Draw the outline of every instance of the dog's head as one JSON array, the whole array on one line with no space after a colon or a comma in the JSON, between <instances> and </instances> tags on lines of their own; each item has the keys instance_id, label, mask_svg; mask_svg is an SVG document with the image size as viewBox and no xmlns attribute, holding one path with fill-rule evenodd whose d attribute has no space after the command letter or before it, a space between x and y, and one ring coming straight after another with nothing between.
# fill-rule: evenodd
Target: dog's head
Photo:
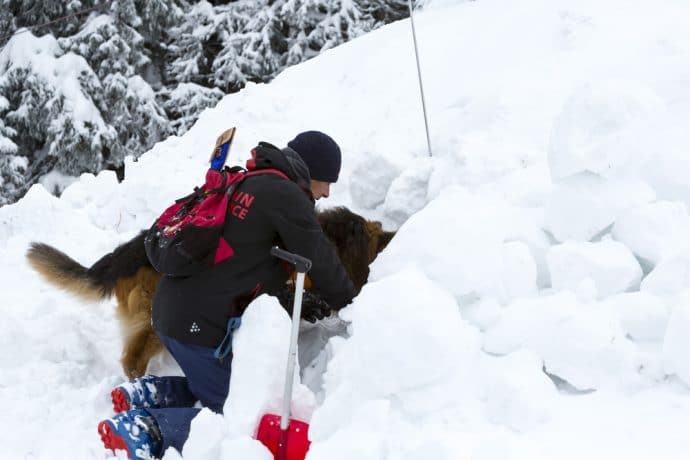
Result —
<instances>
[{"instance_id":1,"label":"dog's head","mask_svg":"<svg viewBox=\"0 0 690 460\"><path fill-rule=\"evenodd\" d=\"M391 240L395 233L384 231L380 222L367 220L344 207L338 207L318 212L318 218L324 232L336 247L339 257L349 274L358 291L367 281L369 273L369 265Z\"/></svg>"}]
</instances>

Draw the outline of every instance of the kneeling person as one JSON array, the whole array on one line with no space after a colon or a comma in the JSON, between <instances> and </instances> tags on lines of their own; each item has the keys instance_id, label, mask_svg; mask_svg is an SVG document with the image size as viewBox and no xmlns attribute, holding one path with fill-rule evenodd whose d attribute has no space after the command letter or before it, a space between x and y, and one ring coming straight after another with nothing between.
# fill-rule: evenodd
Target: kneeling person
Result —
<instances>
[{"instance_id":1,"label":"kneeling person","mask_svg":"<svg viewBox=\"0 0 690 460\"><path fill-rule=\"evenodd\" d=\"M251 300L264 292L275 296L286 283L290 273L281 262L270 254L270 248L276 245L313 260L310 276L317 293L336 311L350 303L356 292L331 243L323 233L314 209L315 200L329 195L331 184L337 181L341 163L340 149L333 139L321 132L309 131L297 135L283 150L261 142L246 165L249 170L276 169L288 178L273 174L262 174L248 177L233 195L224 230L224 238L235 253L230 259L199 274L187 277L162 276L153 302L152 319L154 329L183 371L186 377L165 377L145 376L119 386L112 391L115 416L100 423L98 429L106 449L127 449L130 459L160 457L170 445L180 451L188 437L191 421L201 409L193 407L198 400L203 406L221 414L228 394L232 359L232 332L239 327L242 314ZM302 318L320 319L328 312L304 309Z\"/></svg>"}]
</instances>

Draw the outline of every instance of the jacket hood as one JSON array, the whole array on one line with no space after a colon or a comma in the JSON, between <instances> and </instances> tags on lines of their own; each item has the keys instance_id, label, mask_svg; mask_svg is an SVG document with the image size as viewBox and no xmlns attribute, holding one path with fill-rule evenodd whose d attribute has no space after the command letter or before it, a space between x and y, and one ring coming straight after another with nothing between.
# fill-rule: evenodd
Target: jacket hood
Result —
<instances>
[{"instance_id":1,"label":"jacket hood","mask_svg":"<svg viewBox=\"0 0 690 460\"><path fill-rule=\"evenodd\" d=\"M252 150L252 158L247 161L247 170L276 169L287 175L289 179L297 184L311 196L311 179L308 167L296 151L288 147L280 149L271 144L264 142L260 142L259 145Z\"/></svg>"}]
</instances>

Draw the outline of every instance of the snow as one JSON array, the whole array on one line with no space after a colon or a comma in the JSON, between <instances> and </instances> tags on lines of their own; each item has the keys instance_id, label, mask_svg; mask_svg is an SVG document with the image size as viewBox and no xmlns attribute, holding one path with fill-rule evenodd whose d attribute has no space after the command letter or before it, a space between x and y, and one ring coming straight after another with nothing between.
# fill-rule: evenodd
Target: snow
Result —
<instances>
[{"instance_id":1,"label":"snow","mask_svg":"<svg viewBox=\"0 0 690 460\"><path fill-rule=\"evenodd\" d=\"M366 152L364 161L355 167L352 173L349 190L353 201L357 206L367 209L374 209L379 205L383 204L390 188L394 180L400 175L401 171L397 166L383 155L378 155L374 152Z\"/></svg>"},{"instance_id":2,"label":"snow","mask_svg":"<svg viewBox=\"0 0 690 460\"><path fill-rule=\"evenodd\" d=\"M550 196L546 198L545 215L545 227L557 240L563 242L568 240L583 241L590 241L616 222L618 218L631 209L654 200L655 192L647 183L637 179L606 179L586 171L558 182ZM581 213L584 208L587 213Z\"/></svg>"},{"instance_id":3,"label":"snow","mask_svg":"<svg viewBox=\"0 0 690 460\"><path fill-rule=\"evenodd\" d=\"M28 163L25 157L18 157L14 156L16 157L12 157L8 164L10 168L14 170L17 169L21 169L26 170L28 166Z\"/></svg>"},{"instance_id":4,"label":"snow","mask_svg":"<svg viewBox=\"0 0 690 460\"><path fill-rule=\"evenodd\" d=\"M140 99L145 100L155 100L155 93L151 87L144 79L137 75L128 78L128 85Z\"/></svg>"},{"instance_id":5,"label":"snow","mask_svg":"<svg viewBox=\"0 0 690 460\"><path fill-rule=\"evenodd\" d=\"M576 292L581 285L591 279L597 296L606 297L626 291L639 289L640 282L642 277L642 269L631 251L624 244L613 241L604 241L595 243L569 242L552 246L547 255L548 264L551 276L552 287L557 290L569 290Z\"/></svg>"},{"instance_id":6,"label":"snow","mask_svg":"<svg viewBox=\"0 0 690 460\"><path fill-rule=\"evenodd\" d=\"M687 288L690 284L690 248L684 248L672 256L665 259L656 266L642 282L641 286L641 290L652 293L657 295L670 296L678 294Z\"/></svg>"},{"instance_id":7,"label":"snow","mask_svg":"<svg viewBox=\"0 0 690 460\"><path fill-rule=\"evenodd\" d=\"M545 370L580 390L622 386L635 379L637 356L634 344L626 338L621 326L595 305L580 301L574 294L564 291L556 294L533 300L518 300L507 307L498 323L484 335L483 349L489 353L503 355L525 348L534 351L543 359Z\"/></svg>"},{"instance_id":8,"label":"snow","mask_svg":"<svg viewBox=\"0 0 690 460\"><path fill-rule=\"evenodd\" d=\"M59 194L67 187L78 180L78 178L64 174L56 170L53 170L40 178L39 183L47 190ZM24 161L23 169L26 169L28 165L28 161L25 157L21 157Z\"/></svg>"},{"instance_id":9,"label":"snow","mask_svg":"<svg viewBox=\"0 0 690 460\"><path fill-rule=\"evenodd\" d=\"M233 341L233 352L236 356L233 362L233 377L229 394L224 408L225 412L237 415L228 419L228 431L231 436L242 435L250 436L254 433L256 420L265 412L280 413L284 380L285 358L287 354L284 344L289 341L290 331L290 320L275 298L263 296L252 303L242 319L242 325ZM314 395L304 386L300 385L296 375L292 412L296 418L310 419L315 405Z\"/></svg>"},{"instance_id":10,"label":"snow","mask_svg":"<svg viewBox=\"0 0 690 460\"><path fill-rule=\"evenodd\" d=\"M690 339L687 333L690 323L690 301L689 293L685 292L679 299L672 312L663 345L663 357L664 369L667 373L676 375L687 384L690 384L690 364L687 358L687 351L690 344Z\"/></svg>"},{"instance_id":11,"label":"snow","mask_svg":"<svg viewBox=\"0 0 690 460\"><path fill-rule=\"evenodd\" d=\"M486 418L497 425L502 425L510 429L521 432L527 431L550 420L558 399L558 392L555 385L542 370L542 359L534 352L526 349L522 349L499 358L485 357L484 362L485 367L480 380L486 383L482 386L480 397L485 404Z\"/></svg>"},{"instance_id":12,"label":"snow","mask_svg":"<svg viewBox=\"0 0 690 460\"><path fill-rule=\"evenodd\" d=\"M624 293L610 296L602 302L602 307L611 311L617 318L627 337L635 341L642 342L646 341L659 343L663 341L664 335L669 321L671 301L645 291Z\"/></svg>"},{"instance_id":13,"label":"snow","mask_svg":"<svg viewBox=\"0 0 690 460\"><path fill-rule=\"evenodd\" d=\"M637 162L644 161L651 152L645 152L635 141L640 140L638 136L647 133L650 124L662 117L658 114L664 110L664 102L647 87L629 80L613 79L600 82L586 84L575 89L566 102L561 112L556 118L551 134L548 159L553 179L562 179L583 172L589 172L606 177L613 177L628 174Z\"/></svg>"},{"instance_id":14,"label":"snow","mask_svg":"<svg viewBox=\"0 0 690 460\"><path fill-rule=\"evenodd\" d=\"M659 200L631 209L617 220L611 232L615 239L622 242L634 252L636 256L640 258L653 267L661 261L673 255L688 244L687 236L690 235L690 218L684 203Z\"/></svg>"},{"instance_id":15,"label":"snow","mask_svg":"<svg viewBox=\"0 0 690 460\"><path fill-rule=\"evenodd\" d=\"M93 16L88 20L83 28L79 32L74 35L74 38L83 40L99 30L101 28L113 25L114 20L111 16L104 14L100 14L102 15Z\"/></svg>"},{"instance_id":16,"label":"snow","mask_svg":"<svg viewBox=\"0 0 690 460\"><path fill-rule=\"evenodd\" d=\"M427 191L429 178L433 168L429 160L424 158L420 158L412 161L410 166L401 173L390 185L383 204L383 213L397 228L403 223L412 215L424 207L427 202Z\"/></svg>"},{"instance_id":17,"label":"snow","mask_svg":"<svg viewBox=\"0 0 690 460\"><path fill-rule=\"evenodd\" d=\"M690 102L688 2L528 0L519 3L494 0L467 2L429 2L416 18L435 157L428 159L408 20L389 25L282 73L269 85L252 84L206 111L183 137L170 137L136 160L126 159L126 179L120 184L112 172L80 176L58 199L36 184L20 202L0 208L1 345L0 444L4 458L103 458L103 450L95 431L98 420L110 416L109 389L124 379L118 362L121 339L112 301L89 306L41 282L23 258L30 241L50 243L87 266L147 226L172 201L198 186L217 135L234 124L239 131L230 162L242 164L257 140L283 145L302 129L321 129L336 138L344 152L341 179L321 207L344 205L399 232L373 265L369 283L341 315L304 331L301 342L302 379L292 404L295 415L309 421L312 444L308 459L497 459L685 458L690 447L690 362L688 356L690 253L684 240L690 194L687 178ZM195 420L183 456L187 459L269 459L271 454L252 438L259 414L280 408L289 320L273 299L262 297L250 306L236 335L232 380L224 417L204 411ZM18 53L52 69L54 42L20 33L3 52ZM177 371L164 355L150 368L160 373ZM169 450L166 460L182 458Z\"/></svg>"},{"instance_id":18,"label":"snow","mask_svg":"<svg viewBox=\"0 0 690 460\"><path fill-rule=\"evenodd\" d=\"M423 209L412 216L401 228L384 253L379 256L372 266L371 279L377 279L395 272L407 264L415 263L429 278L445 286L460 301L486 296L494 297L504 304L517 297L536 293L537 270L535 261L526 244L516 245L509 241L520 241L525 244L541 236L537 221L527 212L499 200L484 199L460 187L450 187Z\"/></svg>"},{"instance_id":19,"label":"snow","mask_svg":"<svg viewBox=\"0 0 690 460\"><path fill-rule=\"evenodd\" d=\"M57 41L51 34L37 37L30 33L18 33L12 37L0 52L0 74L4 74L14 67L25 67L29 68L47 82L57 93L65 97L65 110L72 113L79 125L94 125L105 131L105 124L93 101L81 91L80 81L91 76L96 77L84 58L73 53L62 53Z\"/></svg>"}]
</instances>

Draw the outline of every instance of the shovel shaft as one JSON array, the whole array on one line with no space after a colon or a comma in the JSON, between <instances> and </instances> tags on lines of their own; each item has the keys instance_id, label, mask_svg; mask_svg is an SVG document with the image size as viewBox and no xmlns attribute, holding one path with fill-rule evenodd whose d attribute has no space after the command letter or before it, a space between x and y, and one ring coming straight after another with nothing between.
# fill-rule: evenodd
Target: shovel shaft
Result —
<instances>
[{"instance_id":1,"label":"shovel shaft","mask_svg":"<svg viewBox=\"0 0 690 460\"><path fill-rule=\"evenodd\" d=\"M305 272L298 272L297 274L292 319L291 335L286 373L285 388L283 400L283 407L281 415L280 429L285 432L288 429L294 377L294 370L296 362L297 344L301 314L302 302Z\"/></svg>"},{"instance_id":2,"label":"shovel shaft","mask_svg":"<svg viewBox=\"0 0 690 460\"><path fill-rule=\"evenodd\" d=\"M287 450L288 436L289 432L286 428L286 430L281 430L279 439L279 443L277 451L275 456L275 460L287 460Z\"/></svg>"}]
</instances>

